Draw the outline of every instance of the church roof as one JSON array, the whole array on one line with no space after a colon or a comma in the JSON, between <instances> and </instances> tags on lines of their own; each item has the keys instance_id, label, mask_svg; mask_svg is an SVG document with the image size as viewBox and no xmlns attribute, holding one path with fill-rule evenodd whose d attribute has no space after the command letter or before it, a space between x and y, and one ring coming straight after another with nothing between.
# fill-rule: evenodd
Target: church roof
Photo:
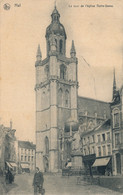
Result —
<instances>
[{"instance_id":1,"label":"church roof","mask_svg":"<svg viewBox=\"0 0 123 195\"><path fill-rule=\"evenodd\" d=\"M104 118L104 113L105 113L107 118L110 118L110 103L102 101L89 98L85 97L78 96L78 113L79 117L82 113L82 116L86 111L87 113L87 115L90 116L96 116L94 115L96 112L97 116L97 117Z\"/></svg>"},{"instance_id":2,"label":"church roof","mask_svg":"<svg viewBox=\"0 0 123 195\"><path fill-rule=\"evenodd\" d=\"M51 17L52 15L52 20L51 24L47 27L46 32L46 38L49 37L50 34L56 34L59 35L57 34L64 36L65 36L65 40L67 38L64 26L60 23L59 19L60 15L56 7L56 5L53 11ZM55 19L55 16L57 16L57 19Z\"/></svg>"},{"instance_id":3,"label":"church roof","mask_svg":"<svg viewBox=\"0 0 123 195\"><path fill-rule=\"evenodd\" d=\"M53 33L54 34L59 34L63 36L65 36L65 40L66 38L66 33L63 25L59 22L60 23L52 23L47 27L46 32L46 37L50 37L48 36Z\"/></svg>"}]
</instances>

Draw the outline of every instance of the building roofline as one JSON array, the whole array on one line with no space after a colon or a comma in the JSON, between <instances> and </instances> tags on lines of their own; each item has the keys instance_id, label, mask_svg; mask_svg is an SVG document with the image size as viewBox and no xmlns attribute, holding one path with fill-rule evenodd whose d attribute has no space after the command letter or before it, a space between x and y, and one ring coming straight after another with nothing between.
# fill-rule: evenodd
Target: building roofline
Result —
<instances>
[{"instance_id":1,"label":"building roofline","mask_svg":"<svg viewBox=\"0 0 123 195\"><path fill-rule=\"evenodd\" d=\"M101 100L95 99L88 97L80 96L78 95L79 98L86 99L94 101L97 101L103 103L110 104L110 102L103 101Z\"/></svg>"}]
</instances>

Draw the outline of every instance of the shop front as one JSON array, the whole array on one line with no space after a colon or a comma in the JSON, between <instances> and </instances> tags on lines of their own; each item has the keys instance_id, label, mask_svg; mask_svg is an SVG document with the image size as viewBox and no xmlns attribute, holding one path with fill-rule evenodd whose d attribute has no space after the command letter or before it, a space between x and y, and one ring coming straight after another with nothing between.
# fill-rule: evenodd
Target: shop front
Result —
<instances>
[{"instance_id":1,"label":"shop front","mask_svg":"<svg viewBox=\"0 0 123 195\"><path fill-rule=\"evenodd\" d=\"M106 175L107 176L112 175L112 164L111 157L105 157L103 158L97 158L94 163L93 162L92 169L93 173L97 174L98 175Z\"/></svg>"}]
</instances>

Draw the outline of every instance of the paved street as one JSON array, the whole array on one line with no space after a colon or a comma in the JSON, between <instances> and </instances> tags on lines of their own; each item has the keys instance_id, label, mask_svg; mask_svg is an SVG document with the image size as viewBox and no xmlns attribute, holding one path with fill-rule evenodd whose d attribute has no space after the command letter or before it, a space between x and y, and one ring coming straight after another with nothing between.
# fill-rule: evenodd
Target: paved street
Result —
<instances>
[{"instance_id":1,"label":"paved street","mask_svg":"<svg viewBox=\"0 0 123 195\"><path fill-rule=\"evenodd\" d=\"M45 182L44 183L44 187L46 191L45 195L83 195L87 194L94 195L92 194L103 195L101 194L109 195L107 194L114 195L112 194L116 195L121 194L121 193L113 191L109 189L105 188L95 185L90 185L86 183L83 180L83 183L77 185L77 181L76 177L73 176L68 178L69 177L63 177L60 175L54 176L56 175L45 175L44 178ZM16 175L15 182L10 186L8 186L9 190L8 195L32 195L33 193L33 189L32 185L33 175L31 174L26 174L28 173L21 175Z\"/></svg>"}]
</instances>

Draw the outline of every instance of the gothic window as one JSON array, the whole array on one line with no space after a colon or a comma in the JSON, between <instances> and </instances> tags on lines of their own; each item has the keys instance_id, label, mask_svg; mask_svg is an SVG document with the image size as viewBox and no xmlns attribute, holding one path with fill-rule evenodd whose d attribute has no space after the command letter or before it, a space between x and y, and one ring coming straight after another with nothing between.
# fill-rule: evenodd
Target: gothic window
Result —
<instances>
[{"instance_id":1,"label":"gothic window","mask_svg":"<svg viewBox=\"0 0 123 195\"><path fill-rule=\"evenodd\" d=\"M96 142L95 141L95 138L93 134L92 136L92 143Z\"/></svg>"},{"instance_id":2,"label":"gothic window","mask_svg":"<svg viewBox=\"0 0 123 195\"><path fill-rule=\"evenodd\" d=\"M115 109L113 112L113 125L114 129L115 127L119 127L120 125L120 113L119 109Z\"/></svg>"},{"instance_id":3,"label":"gothic window","mask_svg":"<svg viewBox=\"0 0 123 195\"><path fill-rule=\"evenodd\" d=\"M47 136L45 138L45 153L48 154L49 154L49 140Z\"/></svg>"},{"instance_id":4,"label":"gothic window","mask_svg":"<svg viewBox=\"0 0 123 195\"><path fill-rule=\"evenodd\" d=\"M46 78L50 77L49 76L49 66L47 66L49 65L45 66L45 70Z\"/></svg>"},{"instance_id":5,"label":"gothic window","mask_svg":"<svg viewBox=\"0 0 123 195\"><path fill-rule=\"evenodd\" d=\"M69 107L69 91L67 89L65 92L65 107Z\"/></svg>"},{"instance_id":6,"label":"gothic window","mask_svg":"<svg viewBox=\"0 0 123 195\"><path fill-rule=\"evenodd\" d=\"M62 151L62 140L60 140L60 148Z\"/></svg>"},{"instance_id":7,"label":"gothic window","mask_svg":"<svg viewBox=\"0 0 123 195\"><path fill-rule=\"evenodd\" d=\"M57 39L55 39L56 48L57 50Z\"/></svg>"},{"instance_id":8,"label":"gothic window","mask_svg":"<svg viewBox=\"0 0 123 195\"><path fill-rule=\"evenodd\" d=\"M60 67L60 77L61 79L65 79L66 77L66 68L64 64L63 63Z\"/></svg>"},{"instance_id":9,"label":"gothic window","mask_svg":"<svg viewBox=\"0 0 123 195\"><path fill-rule=\"evenodd\" d=\"M48 51L50 51L50 41L48 41L47 44Z\"/></svg>"},{"instance_id":10,"label":"gothic window","mask_svg":"<svg viewBox=\"0 0 123 195\"><path fill-rule=\"evenodd\" d=\"M60 40L59 45L59 50L62 55L63 52L63 40Z\"/></svg>"},{"instance_id":11,"label":"gothic window","mask_svg":"<svg viewBox=\"0 0 123 195\"><path fill-rule=\"evenodd\" d=\"M61 106L62 106L63 100L63 92L61 88L60 88L58 92L58 105Z\"/></svg>"}]
</instances>

